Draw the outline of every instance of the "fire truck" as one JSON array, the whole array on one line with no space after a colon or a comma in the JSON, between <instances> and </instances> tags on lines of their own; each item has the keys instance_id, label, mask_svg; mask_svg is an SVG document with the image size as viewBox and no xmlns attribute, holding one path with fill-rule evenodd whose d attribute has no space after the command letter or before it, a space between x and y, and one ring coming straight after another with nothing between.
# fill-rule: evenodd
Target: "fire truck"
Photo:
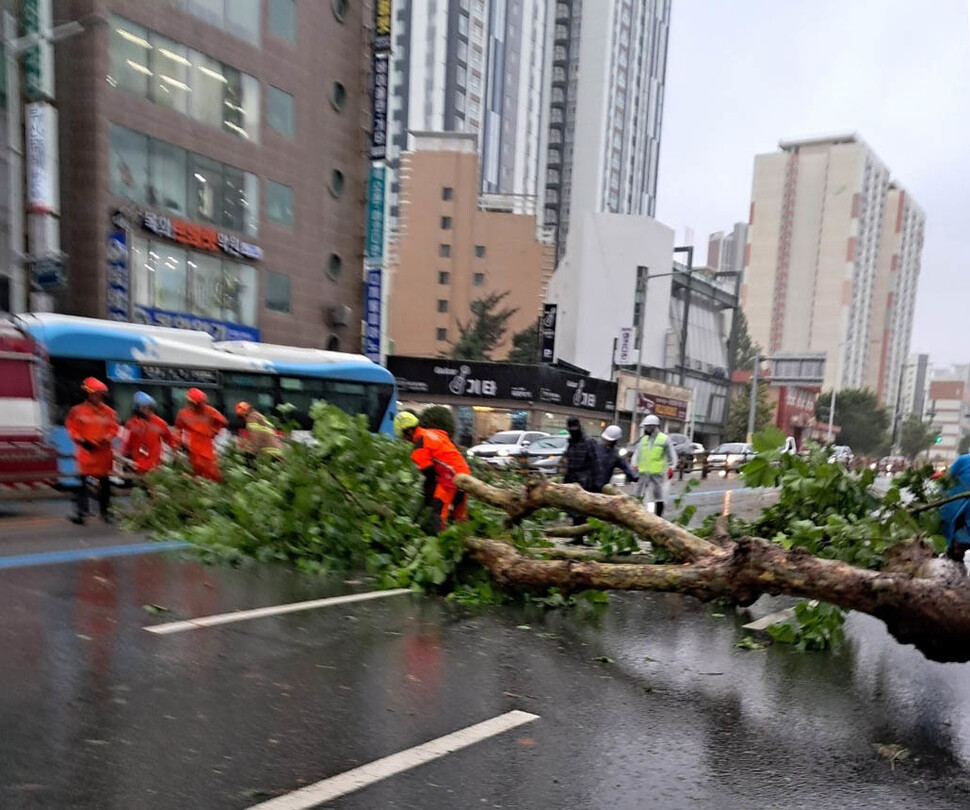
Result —
<instances>
[{"instance_id":1,"label":"fire truck","mask_svg":"<svg viewBox=\"0 0 970 810\"><path fill-rule=\"evenodd\" d=\"M8 320L0 320L0 497L16 497L18 492L54 486L58 481L57 452L51 440L50 413L52 390L50 367L45 350L35 339Z\"/></svg>"}]
</instances>

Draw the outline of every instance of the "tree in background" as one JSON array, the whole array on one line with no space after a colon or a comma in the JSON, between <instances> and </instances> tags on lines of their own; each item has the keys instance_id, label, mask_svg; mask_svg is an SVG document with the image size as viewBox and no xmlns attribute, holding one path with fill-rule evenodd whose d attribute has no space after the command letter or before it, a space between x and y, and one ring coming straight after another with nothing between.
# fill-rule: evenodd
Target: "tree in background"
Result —
<instances>
[{"instance_id":1,"label":"tree in background","mask_svg":"<svg viewBox=\"0 0 970 810\"><path fill-rule=\"evenodd\" d=\"M423 410L419 416L419 425L424 428L443 430L452 440L455 435L455 420L452 411L449 407L442 405L431 405Z\"/></svg>"},{"instance_id":2,"label":"tree in background","mask_svg":"<svg viewBox=\"0 0 970 810\"><path fill-rule=\"evenodd\" d=\"M451 358L455 359L472 360L492 360L491 355L503 339L508 328L508 320L517 313L517 308L499 308L503 301L509 294L509 290L501 293L494 293L472 302L470 307L472 315L471 320L465 323L458 321L459 339L452 346Z\"/></svg>"},{"instance_id":3,"label":"tree in background","mask_svg":"<svg viewBox=\"0 0 970 810\"><path fill-rule=\"evenodd\" d=\"M909 460L913 460L922 452L931 448L940 432L932 428L930 424L924 422L914 415L909 415L902 424L900 431L899 444L901 453Z\"/></svg>"},{"instance_id":4,"label":"tree in background","mask_svg":"<svg viewBox=\"0 0 970 810\"><path fill-rule=\"evenodd\" d=\"M761 348L753 342L749 334L747 320L743 310L739 308L736 312L738 320L735 352L734 357L734 370L752 368L755 355L761 353Z\"/></svg>"},{"instance_id":5,"label":"tree in background","mask_svg":"<svg viewBox=\"0 0 970 810\"><path fill-rule=\"evenodd\" d=\"M751 383L749 382L744 386L743 393L735 395L730 402L729 412L725 437L725 441L742 442L747 440L750 401ZM768 399L768 385L762 381L758 386L755 414L754 432L758 433L764 430L772 423L774 416L774 409Z\"/></svg>"},{"instance_id":6,"label":"tree in background","mask_svg":"<svg viewBox=\"0 0 970 810\"><path fill-rule=\"evenodd\" d=\"M868 389L843 389L837 393L834 420L834 424L841 428L837 438L837 444L850 446L857 455L870 456L883 454L887 443L887 433L890 423L890 416L886 409L879 406L875 392ZM821 422L828 422L832 392L826 392L819 396L816 405L816 418Z\"/></svg>"},{"instance_id":7,"label":"tree in background","mask_svg":"<svg viewBox=\"0 0 970 810\"><path fill-rule=\"evenodd\" d=\"M534 365L539 362L539 348L540 338L538 322L534 322L528 327L514 334L512 338L512 348L508 356L508 363Z\"/></svg>"}]
</instances>

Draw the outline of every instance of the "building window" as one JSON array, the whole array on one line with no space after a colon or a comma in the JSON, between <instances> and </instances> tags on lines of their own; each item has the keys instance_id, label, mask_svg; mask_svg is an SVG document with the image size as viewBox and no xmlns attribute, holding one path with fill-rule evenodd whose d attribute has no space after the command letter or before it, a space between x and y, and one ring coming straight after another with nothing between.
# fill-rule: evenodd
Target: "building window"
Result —
<instances>
[{"instance_id":1,"label":"building window","mask_svg":"<svg viewBox=\"0 0 970 810\"><path fill-rule=\"evenodd\" d=\"M446 285L450 284L450 273L447 271L439 271L438 276L438 283L441 285Z\"/></svg>"},{"instance_id":2,"label":"building window","mask_svg":"<svg viewBox=\"0 0 970 810\"><path fill-rule=\"evenodd\" d=\"M453 187L442 187L442 200L449 201L453 199Z\"/></svg>"},{"instance_id":3,"label":"building window","mask_svg":"<svg viewBox=\"0 0 970 810\"><path fill-rule=\"evenodd\" d=\"M346 88L341 82L335 81L331 87L330 100L332 105L337 111L341 111L344 107L346 102Z\"/></svg>"},{"instance_id":4,"label":"building window","mask_svg":"<svg viewBox=\"0 0 970 810\"><path fill-rule=\"evenodd\" d=\"M183 45L151 32L152 58L151 98L155 103L169 107L185 115L189 113L189 100L191 92L190 81L190 71L191 63L188 57L188 49Z\"/></svg>"},{"instance_id":5,"label":"building window","mask_svg":"<svg viewBox=\"0 0 970 810\"><path fill-rule=\"evenodd\" d=\"M473 276L473 286L478 287L484 286L485 278L484 273L475 273Z\"/></svg>"},{"instance_id":6,"label":"building window","mask_svg":"<svg viewBox=\"0 0 970 810\"><path fill-rule=\"evenodd\" d=\"M460 35L467 37L468 33L468 18L464 15L460 15L458 19L458 31Z\"/></svg>"},{"instance_id":7,"label":"building window","mask_svg":"<svg viewBox=\"0 0 970 810\"><path fill-rule=\"evenodd\" d=\"M225 29L231 34L245 41L258 45L260 40L261 15L260 0L225 0Z\"/></svg>"},{"instance_id":8,"label":"building window","mask_svg":"<svg viewBox=\"0 0 970 810\"><path fill-rule=\"evenodd\" d=\"M191 180L192 196L192 206L189 211L192 219L211 224L220 224L223 207L223 195L224 189L223 164L206 157L199 155L193 154L191 161L192 176Z\"/></svg>"},{"instance_id":9,"label":"building window","mask_svg":"<svg viewBox=\"0 0 970 810\"><path fill-rule=\"evenodd\" d=\"M188 154L185 150L171 144L153 139L150 142L149 179L148 192L146 202L153 207L161 208L184 217L187 212L187 202Z\"/></svg>"},{"instance_id":10,"label":"building window","mask_svg":"<svg viewBox=\"0 0 970 810\"><path fill-rule=\"evenodd\" d=\"M288 137L292 137L294 133L294 96L273 86L269 86L267 94L267 123L269 127L279 133Z\"/></svg>"},{"instance_id":11,"label":"building window","mask_svg":"<svg viewBox=\"0 0 970 810\"><path fill-rule=\"evenodd\" d=\"M345 185L345 176L343 172L338 169L332 169L329 185L329 191L333 197L338 198L342 195Z\"/></svg>"},{"instance_id":12,"label":"building window","mask_svg":"<svg viewBox=\"0 0 970 810\"><path fill-rule=\"evenodd\" d=\"M340 341L339 337L335 335L331 335L328 339L326 347L328 351L340 351Z\"/></svg>"},{"instance_id":13,"label":"building window","mask_svg":"<svg viewBox=\"0 0 970 810\"><path fill-rule=\"evenodd\" d=\"M290 313L290 278L286 275L271 271L265 271L265 293L264 297L265 307L269 310L284 313Z\"/></svg>"},{"instance_id":14,"label":"building window","mask_svg":"<svg viewBox=\"0 0 970 810\"><path fill-rule=\"evenodd\" d=\"M294 221L293 188L267 179L266 186L266 216L268 220L283 225L292 226Z\"/></svg>"},{"instance_id":15,"label":"building window","mask_svg":"<svg viewBox=\"0 0 970 810\"><path fill-rule=\"evenodd\" d=\"M449 308L449 304L448 300L442 299L437 300L437 313L447 313Z\"/></svg>"},{"instance_id":16,"label":"building window","mask_svg":"<svg viewBox=\"0 0 970 810\"><path fill-rule=\"evenodd\" d=\"M436 331L436 339L439 341L447 341L447 329L443 328L438 328Z\"/></svg>"},{"instance_id":17,"label":"building window","mask_svg":"<svg viewBox=\"0 0 970 810\"><path fill-rule=\"evenodd\" d=\"M248 140L258 142L260 121L259 106L260 84L256 78L228 66L224 66L225 82L223 104L223 128Z\"/></svg>"},{"instance_id":18,"label":"building window","mask_svg":"<svg viewBox=\"0 0 970 810\"><path fill-rule=\"evenodd\" d=\"M482 245L475 245L475 257L480 258L484 258L486 255L486 247Z\"/></svg>"},{"instance_id":19,"label":"building window","mask_svg":"<svg viewBox=\"0 0 970 810\"><path fill-rule=\"evenodd\" d=\"M339 254L331 253L328 258L327 267L327 275L332 280L336 280L341 275L342 269L342 259Z\"/></svg>"},{"instance_id":20,"label":"building window","mask_svg":"<svg viewBox=\"0 0 970 810\"><path fill-rule=\"evenodd\" d=\"M439 256L443 258L449 258L451 255L451 244L439 244Z\"/></svg>"},{"instance_id":21,"label":"building window","mask_svg":"<svg viewBox=\"0 0 970 810\"><path fill-rule=\"evenodd\" d=\"M148 137L121 127L110 125L110 187L113 195L141 203L148 203Z\"/></svg>"},{"instance_id":22,"label":"building window","mask_svg":"<svg viewBox=\"0 0 970 810\"><path fill-rule=\"evenodd\" d=\"M110 18L111 31L109 48L110 54L110 62L108 82L113 86L143 97L148 97L149 78L152 74L149 57L152 49L149 39L149 34L146 28L112 14Z\"/></svg>"},{"instance_id":23,"label":"building window","mask_svg":"<svg viewBox=\"0 0 970 810\"><path fill-rule=\"evenodd\" d=\"M296 11L295 0L268 0L268 14L269 30L277 37L291 43L295 42L296 34Z\"/></svg>"},{"instance_id":24,"label":"building window","mask_svg":"<svg viewBox=\"0 0 970 810\"><path fill-rule=\"evenodd\" d=\"M440 222L440 226L442 230L450 230L452 227L452 218L448 216L442 216Z\"/></svg>"},{"instance_id":25,"label":"building window","mask_svg":"<svg viewBox=\"0 0 970 810\"><path fill-rule=\"evenodd\" d=\"M340 22L344 22L346 18L349 8L349 0L331 0L331 4L334 15Z\"/></svg>"},{"instance_id":26,"label":"building window","mask_svg":"<svg viewBox=\"0 0 970 810\"><path fill-rule=\"evenodd\" d=\"M225 227L254 236L258 234L259 204L259 181L258 176L227 165L223 167L223 211L222 222Z\"/></svg>"}]
</instances>

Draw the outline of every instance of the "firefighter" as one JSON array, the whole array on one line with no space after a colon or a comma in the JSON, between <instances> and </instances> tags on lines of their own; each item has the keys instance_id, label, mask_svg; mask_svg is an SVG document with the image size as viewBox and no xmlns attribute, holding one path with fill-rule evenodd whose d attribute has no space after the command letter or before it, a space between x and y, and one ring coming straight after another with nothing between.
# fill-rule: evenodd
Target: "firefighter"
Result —
<instances>
[{"instance_id":1,"label":"firefighter","mask_svg":"<svg viewBox=\"0 0 970 810\"><path fill-rule=\"evenodd\" d=\"M200 477L215 481L221 481L221 475L217 461L214 440L218 434L228 426L226 418L214 408L208 405L206 393L197 388L190 388L186 394L187 405L181 409L176 418L175 430L187 455L194 474Z\"/></svg>"},{"instance_id":2,"label":"firefighter","mask_svg":"<svg viewBox=\"0 0 970 810\"><path fill-rule=\"evenodd\" d=\"M119 430L117 413L104 402L108 389L104 382L90 376L82 382L82 389L86 395L86 401L75 406L69 412L65 420L65 428L76 446L76 460L81 482L76 494L76 514L69 519L77 525L83 524L86 516L90 514L88 484L91 479L97 480L99 487L98 497L100 516L106 523L111 521L109 510L111 493L109 476L112 470L114 458L112 443Z\"/></svg>"},{"instance_id":3,"label":"firefighter","mask_svg":"<svg viewBox=\"0 0 970 810\"><path fill-rule=\"evenodd\" d=\"M142 391L137 391L133 398L134 409L132 415L124 426L127 434L123 453L125 457L131 460L136 474L142 476L158 468L161 464L163 445L175 447L177 442L167 423L155 413L156 401L148 394Z\"/></svg>"},{"instance_id":4,"label":"firefighter","mask_svg":"<svg viewBox=\"0 0 970 810\"><path fill-rule=\"evenodd\" d=\"M244 423L244 429L240 431L238 445L241 450L255 458L261 455L279 460L283 457L282 441L277 430L266 417L247 402L240 402L236 405L235 413Z\"/></svg>"},{"instance_id":5,"label":"firefighter","mask_svg":"<svg viewBox=\"0 0 970 810\"><path fill-rule=\"evenodd\" d=\"M461 522L467 519L467 506L465 493L458 490L454 484L455 475L471 473L468 465L461 453L444 431L419 427L418 416L409 412L401 412L394 418L395 432L415 446L410 456L426 479L423 490L424 504L432 510L433 523L432 528L436 531L444 530L450 520Z\"/></svg>"}]
</instances>

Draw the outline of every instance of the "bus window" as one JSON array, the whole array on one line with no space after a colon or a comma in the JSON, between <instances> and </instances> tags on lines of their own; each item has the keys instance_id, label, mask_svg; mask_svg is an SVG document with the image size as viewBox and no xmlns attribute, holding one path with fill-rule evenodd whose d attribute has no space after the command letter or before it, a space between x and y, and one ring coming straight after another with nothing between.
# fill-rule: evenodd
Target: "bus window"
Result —
<instances>
[{"instance_id":1,"label":"bus window","mask_svg":"<svg viewBox=\"0 0 970 810\"><path fill-rule=\"evenodd\" d=\"M312 427L309 411L314 401L324 398L323 393L323 380L302 378L280 377L281 399L283 403L293 405L295 410L291 417L297 422L300 429L308 430Z\"/></svg>"},{"instance_id":2,"label":"bus window","mask_svg":"<svg viewBox=\"0 0 970 810\"><path fill-rule=\"evenodd\" d=\"M241 424L235 416L235 407L240 402L246 401L265 415L272 416L276 403L276 387L275 378L270 375L225 373L222 376L223 385L222 394L224 413L231 424L241 428Z\"/></svg>"},{"instance_id":3,"label":"bus window","mask_svg":"<svg viewBox=\"0 0 970 810\"><path fill-rule=\"evenodd\" d=\"M119 419L123 424L134 413L133 400L134 394L138 391L142 391L153 397L156 401L156 414L170 424L174 421L174 414L170 412L170 408L165 395L165 386L148 384L130 383L111 383L110 385L114 408L118 414Z\"/></svg>"},{"instance_id":4,"label":"bus window","mask_svg":"<svg viewBox=\"0 0 970 810\"><path fill-rule=\"evenodd\" d=\"M54 380L54 424L62 425L69 409L84 400L85 396L80 385L86 377L93 376L109 384L108 404L113 407L112 384L105 376L106 367L104 362L78 359L54 358L51 362Z\"/></svg>"},{"instance_id":5,"label":"bus window","mask_svg":"<svg viewBox=\"0 0 970 810\"><path fill-rule=\"evenodd\" d=\"M368 417L369 427L373 432L378 430L391 397L392 386L383 384L350 382L344 381L321 379L280 377L280 383L283 401L292 404L297 408L293 416L299 423L301 428L307 429L311 427L309 412L313 402L317 400L324 400L353 416L363 414Z\"/></svg>"}]
</instances>

